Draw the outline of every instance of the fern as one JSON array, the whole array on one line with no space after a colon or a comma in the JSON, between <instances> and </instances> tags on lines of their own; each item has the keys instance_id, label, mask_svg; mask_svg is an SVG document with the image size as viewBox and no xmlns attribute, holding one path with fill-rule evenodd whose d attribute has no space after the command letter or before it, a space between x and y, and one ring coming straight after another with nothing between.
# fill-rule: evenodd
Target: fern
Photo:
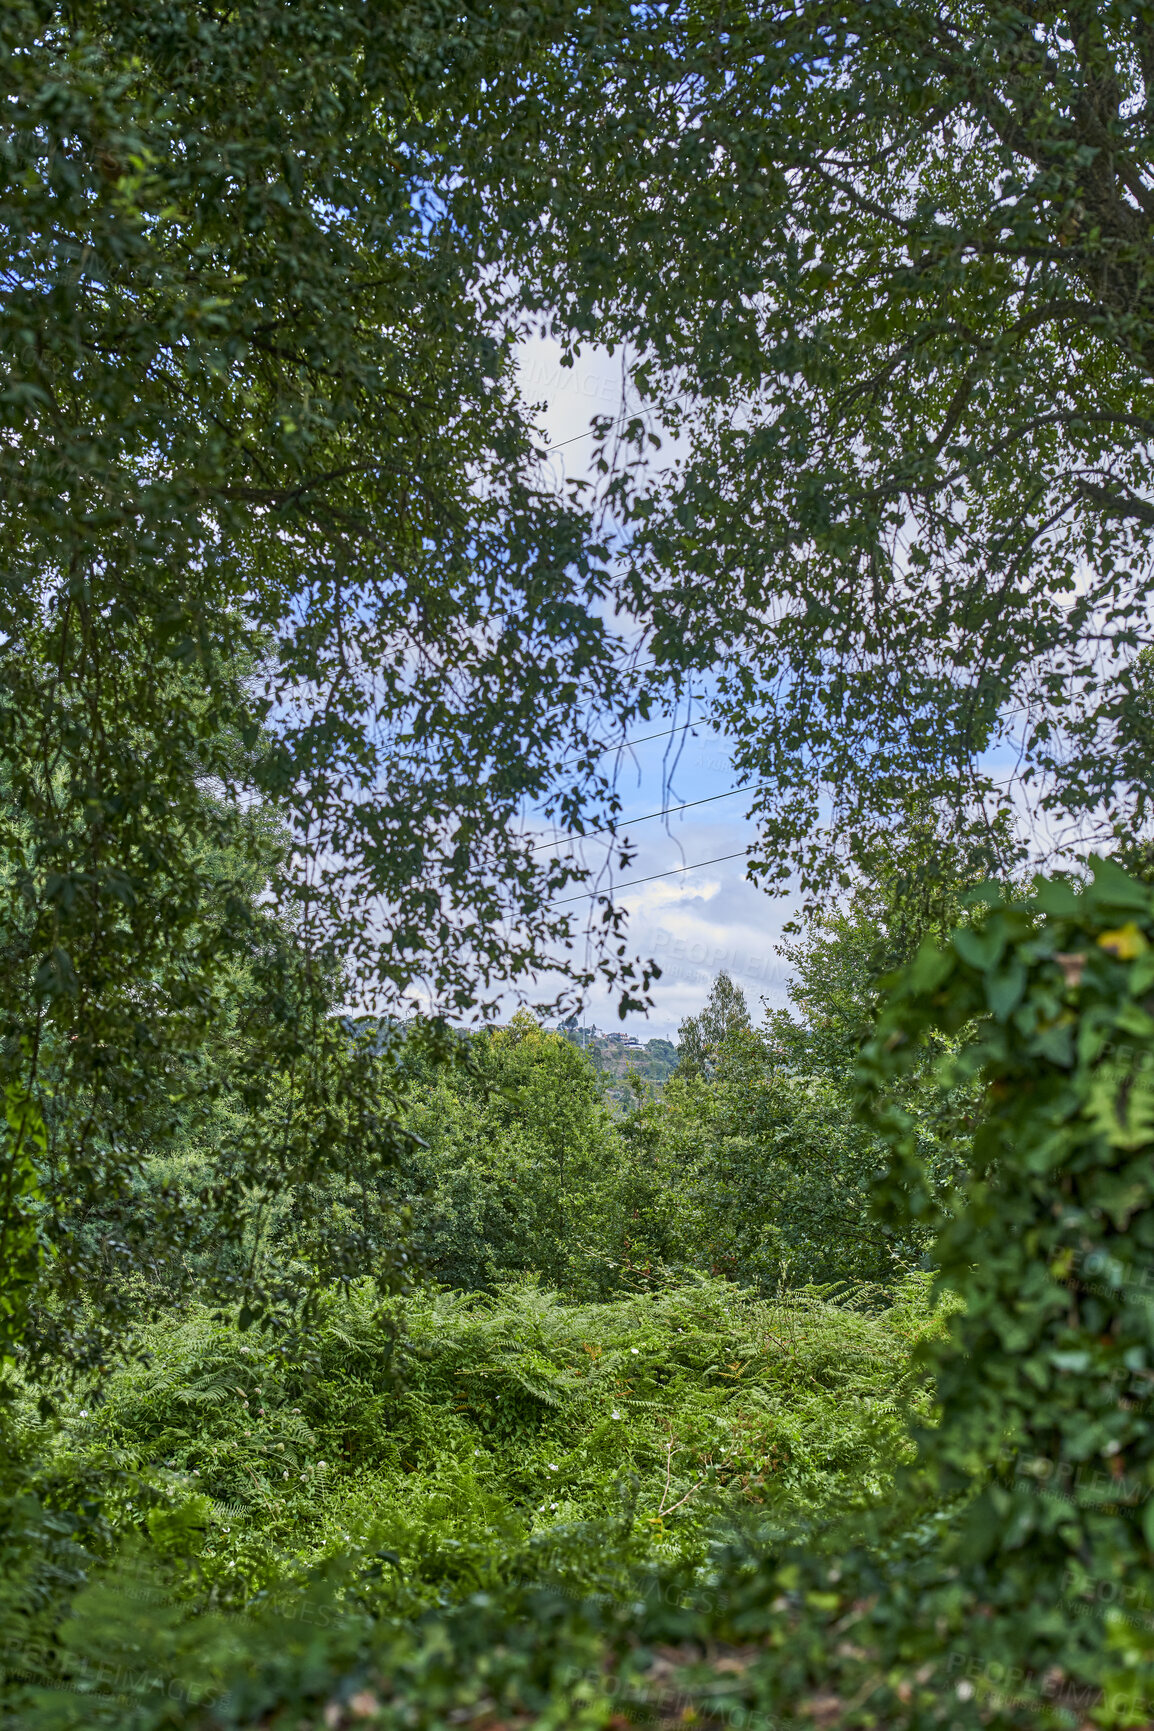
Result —
<instances>
[{"instance_id":1,"label":"fern","mask_svg":"<svg viewBox=\"0 0 1154 1731\"><path fill-rule=\"evenodd\" d=\"M661 1568L701 1579L719 1542L733 1543L751 1520L786 1536L869 1507L885 1508L906 1443L905 1414L911 1405L928 1414L930 1394L910 1360L911 1344L935 1327L923 1281L906 1287L887 1311L868 1288L814 1289L771 1299L696 1275L657 1293L577 1305L524 1280L484 1296L422 1290L384 1317L374 1294L358 1290L328 1302L320 1348L308 1374L200 1312L149 1330L150 1362L113 1376L99 1413L68 1418L52 1472L105 1474L105 1506L124 1543L154 1547L174 1604L222 1604L256 1619L271 1596L286 1608L301 1603L309 1578L345 1580L342 1617L357 1607L394 1627L486 1594L496 1602L516 1585L551 1584L576 1597L631 1603L639 1570Z\"/></svg>"}]
</instances>

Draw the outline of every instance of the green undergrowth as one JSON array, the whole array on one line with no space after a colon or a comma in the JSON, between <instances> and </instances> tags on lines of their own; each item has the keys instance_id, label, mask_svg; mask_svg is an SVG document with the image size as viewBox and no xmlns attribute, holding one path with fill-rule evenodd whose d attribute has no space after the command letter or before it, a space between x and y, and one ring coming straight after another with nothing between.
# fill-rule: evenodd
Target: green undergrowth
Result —
<instances>
[{"instance_id":1,"label":"green undergrowth","mask_svg":"<svg viewBox=\"0 0 1154 1731\"><path fill-rule=\"evenodd\" d=\"M55 1665L81 1682L89 1722L99 1724L107 1694L93 1679L144 1665L212 1695L237 1668L260 1629L262 1663L279 1664L322 1638L329 1665L341 1643L426 1642L460 1613L534 1620L524 1595L545 1594L542 1604L628 1606L658 1574L692 1587L707 1577L710 1555L750 1524L800 1531L885 1502L902 1459L911 1409L925 1416L931 1399L911 1350L936 1324L925 1279L911 1278L892 1299L873 1289L800 1292L771 1301L709 1278L614 1302L574 1306L529 1281L487 1297L429 1290L408 1299L391 1329L365 1294L332 1303L318 1352L307 1365L287 1364L262 1340L196 1311L151 1329L147 1359L114 1376L99 1408L77 1403L54 1432L36 1437L42 1503L63 1509L100 1506L103 1528L89 1527L95 1557L79 1599L45 1637ZM71 1724L77 1695L52 1688L43 1663L29 1668L24 1723ZM191 1723L192 1705L152 1707L132 1696L139 1724ZM301 1608L324 1601L321 1619Z\"/></svg>"},{"instance_id":2,"label":"green undergrowth","mask_svg":"<svg viewBox=\"0 0 1154 1731\"><path fill-rule=\"evenodd\" d=\"M135 1529L163 1546L191 1499L204 1530L196 1577L229 1603L244 1602L283 1570L354 1549L392 1554L377 1596L407 1611L485 1586L573 1523L622 1520L622 1509L654 1555L680 1560L696 1555L717 1517L754 1505L789 1518L884 1494L905 1445L903 1412L926 1398L910 1365L910 1346L929 1324L924 1284L910 1282L893 1305L866 1288L831 1296L808 1290L770 1303L718 1281L702 1280L648 1298L570 1306L530 1281L486 1297L430 1291L406 1302L399 1351L367 1296L333 1305L317 1361L306 1370L285 1365L254 1338L199 1314L155 1328L147 1341L152 1362L122 1371L99 1409L71 1413L55 1444L50 1472L57 1481L103 1458L123 1476L114 1495L117 1530Z\"/></svg>"}]
</instances>

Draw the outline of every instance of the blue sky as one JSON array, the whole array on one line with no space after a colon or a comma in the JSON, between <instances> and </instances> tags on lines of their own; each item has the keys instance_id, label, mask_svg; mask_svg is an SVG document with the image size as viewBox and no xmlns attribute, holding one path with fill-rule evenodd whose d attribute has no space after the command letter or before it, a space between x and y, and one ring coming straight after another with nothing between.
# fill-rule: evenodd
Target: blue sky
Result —
<instances>
[{"instance_id":1,"label":"blue sky","mask_svg":"<svg viewBox=\"0 0 1154 1731\"><path fill-rule=\"evenodd\" d=\"M654 1009L649 1018L631 1017L621 1024L607 995L591 1002L590 1015L602 1028L624 1027L642 1037L675 1038L679 1021L699 1010L718 971L724 967L743 988L755 1019L760 1019L763 995L776 1007L785 1004L783 963L774 950L794 902L768 896L745 880L743 859L722 859L720 863L656 878L619 891L615 899L630 912L629 935L635 951L659 961L663 976L654 989ZM723 741L703 729L684 742L668 798L663 798L665 741L642 745L621 762L618 781L624 808L620 829L636 842L636 860L616 881L624 883L741 852L753 838L754 827L746 814L748 795L739 794L630 828L630 821L673 802L701 800L738 784ZM600 858L597 842L586 844L585 859L591 865Z\"/></svg>"}]
</instances>

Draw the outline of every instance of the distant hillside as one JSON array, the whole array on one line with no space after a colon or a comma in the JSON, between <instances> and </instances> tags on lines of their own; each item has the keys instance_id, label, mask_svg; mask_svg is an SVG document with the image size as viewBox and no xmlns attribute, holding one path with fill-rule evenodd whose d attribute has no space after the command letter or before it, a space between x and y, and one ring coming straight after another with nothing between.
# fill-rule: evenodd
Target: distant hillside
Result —
<instances>
[{"instance_id":1,"label":"distant hillside","mask_svg":"<svg viewBox=\"0 0 1154 1731\"><path fill-rule=\"evenodd\" d=\"M595 1028L561 1028L559 1032L587 1052L593 1065L606 1080L608 1097L623 1105L628 1099L626 1077L630 1071L659 1088L673 1072L678 1062L678 1048L670 1040L660 1039L630 1043L620 1037Z\"/></svg>"}]
</instances>

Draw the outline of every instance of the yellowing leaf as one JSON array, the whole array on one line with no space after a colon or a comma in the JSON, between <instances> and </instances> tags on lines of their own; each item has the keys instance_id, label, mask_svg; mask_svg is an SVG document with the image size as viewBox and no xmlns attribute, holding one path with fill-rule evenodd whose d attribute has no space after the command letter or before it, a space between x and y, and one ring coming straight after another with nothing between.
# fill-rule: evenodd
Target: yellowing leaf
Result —
<instances>
[{"instance_id":1,"label":"yellowing leaf","mask_svg":"<svg viewBox=\"0 0 1154 1731\"><path fill-rule=\"evenodd\" d=\"M1098 945L1109 953L1124 961L1132 960L1143 954L1149 947L1147 940L1142 932L1134 922L1128 922L1121 927L1103 932L1098 939Z\"/></svg>"}]
</instances>

